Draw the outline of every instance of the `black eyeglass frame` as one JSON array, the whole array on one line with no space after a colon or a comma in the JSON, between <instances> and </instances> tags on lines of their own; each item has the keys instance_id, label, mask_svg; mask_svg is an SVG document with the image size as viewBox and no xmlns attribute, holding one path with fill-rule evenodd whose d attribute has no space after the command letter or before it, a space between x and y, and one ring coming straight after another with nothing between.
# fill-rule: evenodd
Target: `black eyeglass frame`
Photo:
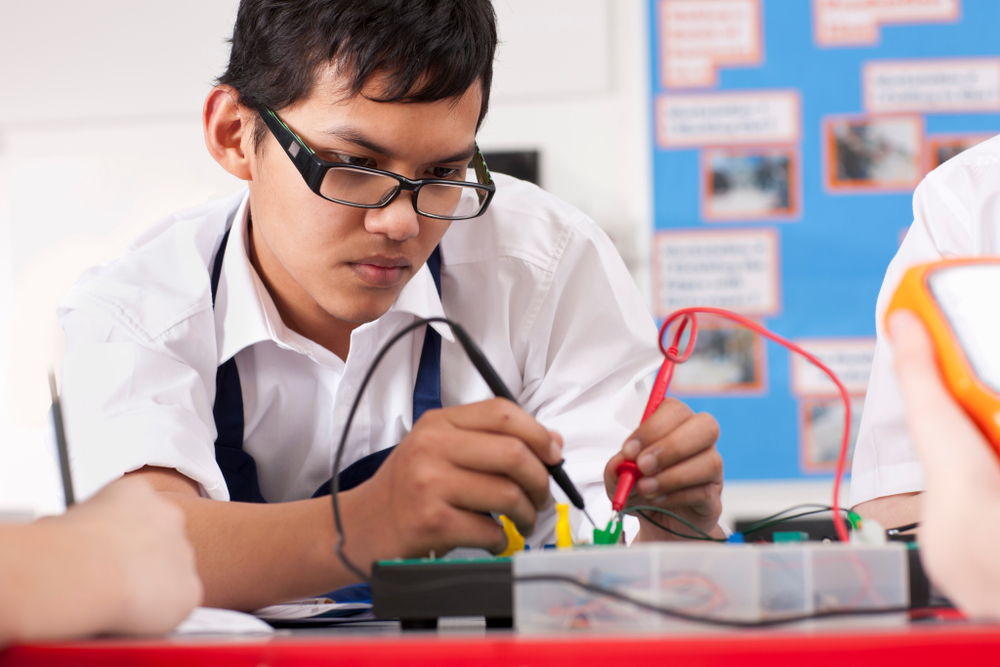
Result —
<instances>
[{"instance_id":1,"label":"black eyeglass frame","mask_svg":"<svg viewBox=\"0 0 1000 667\"><path fill-rule=\"evenodd\" d=\"M358 208L371 209L382 208L392 203L402 190L412 192L411 202L415 212L423 217L446 220L456 220L471 219L483 215L488 208L496 191L496 187L478 145L476 145L472 163L477 179L477 183L444 179L426 179L412 180L392 172L371 168L326 161L318 157L313 150L270 109L265 107L257 112L304 179L310 190L327 201ZM360 204L332 198L322 194L320 188L328 171L344 168L392 178L399 184L393 193L382 202L374 204ZM418 192L422 186L435 184L471 188L484 193L479 211L472 216L449 216L430 214L417 209Z\"/></svg>"}]
</instances>

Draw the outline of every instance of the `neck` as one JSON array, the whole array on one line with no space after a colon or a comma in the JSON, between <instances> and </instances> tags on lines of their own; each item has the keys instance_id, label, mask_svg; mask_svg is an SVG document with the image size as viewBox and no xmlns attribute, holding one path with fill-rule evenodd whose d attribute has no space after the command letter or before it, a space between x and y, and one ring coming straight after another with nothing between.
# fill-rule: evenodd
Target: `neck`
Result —
<instances>
[{"instance_id":1,"label":"neck","mask_svg":"<svg viewBox=\"0 0 1000 667\"><path fill-rule=\"evenodd\" d=\"M277 259L268 253L258 252L258 248L264 248L265 244L256 242L257 231L252 224L252 220L248 219L249 257L251 263L270 295L286 327L326 348L346 362L350 347L351 333L360 325L343 321L330 315L305 293L284 270L271 270L271 264L277 264Z\"/></svg>"}]
</instances>

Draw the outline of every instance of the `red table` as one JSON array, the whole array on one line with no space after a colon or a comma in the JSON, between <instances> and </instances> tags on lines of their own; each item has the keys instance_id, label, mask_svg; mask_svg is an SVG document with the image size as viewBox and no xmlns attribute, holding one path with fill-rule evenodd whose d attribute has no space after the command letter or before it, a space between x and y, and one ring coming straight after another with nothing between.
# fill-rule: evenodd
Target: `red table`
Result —
<instances>
[{"instance_id":1,"label":"red table","mask_svg":"<svg viewBox=\"0 0 1000 667\"><path fill-rule=\"evenodd\" d=\"M491 667L598 665L605 667L646 667L657 663L683 667L759 665L770 667L858 667L862 665L894 666L1000 664L1000 626L961 624L939 624L887 630L734 632L680 636L665 635L620 637L602 636L525 637L508 633L451 636L386 634L382 635L293 634L268 638L134 640L110 639L61 644L13 647L0 654L0 667L18 667L30 665L71 665L75 667L133 665L198 667L314 665L377 666L433 665L437 667L468 665Z\"/></svg>"}]
</instances>

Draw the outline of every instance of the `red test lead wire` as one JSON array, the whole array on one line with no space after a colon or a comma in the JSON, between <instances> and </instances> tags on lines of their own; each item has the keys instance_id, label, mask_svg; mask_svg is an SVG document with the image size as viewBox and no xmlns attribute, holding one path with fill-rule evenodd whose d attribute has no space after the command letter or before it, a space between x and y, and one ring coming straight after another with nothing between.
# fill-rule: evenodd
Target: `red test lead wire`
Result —
<instances>
[{"instance_id":1,"label":"red test lead wire","mask_svg":"<svg viewBox=\"0 0 1000 667\"><path fill-rule=\"evenodd\" d=\"M831 370L816 357L790 341L768 330L757 322L727 310L705 307L694 307L677 310L665 320L660 330L659 346L666 358L657 375L643 418L643 422L654 412L664 399L672 377L674 364L685 362L693 352L697 337L697 325L696 314L714 315L735 322L801 355L826 374L836 386L844 404L845 411L844 428L834 481L832 505L834 525L839 539L846 544L850 540L839 504L840 487L846 464L851 420L850 396L843 384ZM636 480L641 476L635 463L626 460L616 468L619 478L613 498L612 505L616 512L620 512ZM664 336L671 325L679 319L679 323L670 348L664 348ZM690 323L691 333L684 353L680 355L679 346L683 333Z\"/></svg>"}]
</instances>

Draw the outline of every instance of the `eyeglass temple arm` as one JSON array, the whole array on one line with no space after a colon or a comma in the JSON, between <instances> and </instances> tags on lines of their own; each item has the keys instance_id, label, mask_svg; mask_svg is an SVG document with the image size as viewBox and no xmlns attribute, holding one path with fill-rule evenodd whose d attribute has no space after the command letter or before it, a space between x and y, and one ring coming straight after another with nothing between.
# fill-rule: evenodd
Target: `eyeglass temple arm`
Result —
<instances>
[{"instance_id":1,"label":"eyeglass temple arm","mask_svg":"<svg viewBox=\"0 0 1000 667\"><path fill-rule=\"evenodd\" d=\"M325 170L317 163L313 151L270 109L266 109L259 113L261 117L272 132L284 151L305 179L308 185L314 192L318 192Z\"/></svg>"},{"instance_id":2,"label":"eyeglass temple arm","mask_svg":"<svg viewBox=\"0 0 1000 667\"><path fill-rule=\"evenodd\" d=\"M473 166L479 183L483 185L488 185L493 186L494 184L489 170L478 144L475 145L475 153L473 157Z\"/></svg>"}]
</instances>

